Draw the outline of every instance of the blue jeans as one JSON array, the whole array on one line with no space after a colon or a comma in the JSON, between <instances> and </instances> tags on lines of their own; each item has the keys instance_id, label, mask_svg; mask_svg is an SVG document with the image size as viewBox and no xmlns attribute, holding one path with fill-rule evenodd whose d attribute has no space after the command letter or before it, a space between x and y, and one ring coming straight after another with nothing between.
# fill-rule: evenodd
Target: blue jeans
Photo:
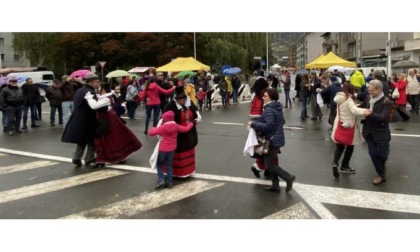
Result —
<instances>
[{"instance_id":1,"label":"blue jeans","mask_svg":"<svg viewBox=\"0 0 420 252\"><path fill-rule=\"evenodd\" d=\"M50 119L50 123L53 124L55 124L55 116L57 109L58 111L59 120L59 124L62 124L63 122L63 112L62 107L61 105L55 106L51 105Z\"/></svg>"},{"instance_id":2,"label":"blue jeans","mask_svg":"<svg viewBox=\"0 0 420 252\"><path fill-rule=\"evenodd\" d=\"M149 131L148 130L149 123L151 116L152 110L153 112L153 127L156 127L158 123L159 119L160 111L160 105L147 105L146 108L146 117L145 128L145 132Z\"/></svg>"},{"instance_id":3,"label":"blue jeans","mask_svg":"<svg viewBox=\"0 0 420 252\"><path fill-rule=\"evenodd\" d=\"M302 98L302 103L301 114L300 119L305 119L307 116L307 101L308 97L303 97L302 95L301 100Z\"/></svg>"},{"instance_id":4,"label":"blue jeans","mask_svg":"<svg viewBox=\"0 0 420 252\"><path fill-rule=\"evenodd\" d=\"M172 183L172 163L174 155L174 151L170 152L165 152L159 151L158 155L157 166L158 181L162 181L164 180L163 167L162 169L163 164L166 164L166 168L167 172L166 180L168 183Z\"/></svg>"},{"instance_id":5,"label":"blue jeans","mask_svg":"<svg viewBox=\"0 0 420 252\"><path fill-rule=\"evenodd\" d=\"M62 104L63 122L63 127L65 127L74 108L74 104L73 101L63 101Z\"/></svg>"},{"instance_id":6,"label":"blue jeans","mask_svg":"<svg viewBox=\"0 0 420 252\"><path fill-rule=\"evenodd\" d=\"M36 124L35 122L37 115L37 108L36 104L31 104L33 105L24 105L23 108L23 127L27 127L28 112L30 108L31 114L31 125L35 125Z\"/></svg>"},{"instance_id":7,"label":"blue jeans","mask_svg":"<svg viewBox=\"0 0 420 252\"><path fill-rule=\"evenodd\" d=\"M237 102L236 103L238 102L237 97L238 97L238 93L239 89L237 89L233 88L233 102Z\"/></svg>"},{"instance_id":8,"label":"blue jeans","mask_svg":"<svg viewBox=\"0 0 420 252\"><path fill-rule=\"evenodd\" d=\"M285 107L289 107L288 106L289 103L291 108L292 105L290 97L290 90L284 90L285 96Z\"/></svg>"}]
</instances>

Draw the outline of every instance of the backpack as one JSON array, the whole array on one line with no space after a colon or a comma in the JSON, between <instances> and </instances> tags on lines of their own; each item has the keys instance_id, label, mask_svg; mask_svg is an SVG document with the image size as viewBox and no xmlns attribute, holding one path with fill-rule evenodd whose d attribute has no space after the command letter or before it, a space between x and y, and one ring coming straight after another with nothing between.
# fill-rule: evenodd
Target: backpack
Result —
<instances>
[{"instance_id":1,"label":"backpack","mask_svg":"<svg viewBox=\"0 0 420 252\"><path fill-rule=\"evenodd\" d=\"M403 119L397 110L395 103L389 99L390 98L385 97L384 102L384 104L388 101L392 102L392 104L390 112L388 116L389 122L390 123L400 122L404 120Z\"/></svg>"}]
</instances>

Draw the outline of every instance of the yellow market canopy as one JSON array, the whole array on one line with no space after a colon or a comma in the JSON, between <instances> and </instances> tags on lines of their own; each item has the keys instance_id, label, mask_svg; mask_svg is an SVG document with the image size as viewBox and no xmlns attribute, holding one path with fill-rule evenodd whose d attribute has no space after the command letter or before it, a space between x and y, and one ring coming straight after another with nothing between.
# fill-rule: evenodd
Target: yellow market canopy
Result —
<instances>
[{"instance_id":1,"label":"yellow market canopy","mask_svg":"<svg viewBox=\"0 0 420 252\"><path fill-rule=\"evenodd\" d=\"M316 62L309 64L306 65L305 68L310 68L325 69L335 65L346 67L356 67L356 62L351 62L343 59L339 57L332 52L330 52L322 58ZM309 67L307 66L310 65Z\"/></svg>"},{"instance_id":2,"label":"yellow market canopy","mask_svg":"<svg viewBox=\"0 0 420 252\"><path fill-rule=\"evenodd\" d=\"M310 69L315 67L312 67L315 63L322 59L325 55L322 55L321 53L321 55L316 58L316 59L309 63L305 65L305 69Z\"/></svg>"},{"instance_id":3,"label":"yellow market canopy","mask_svg":"<svg viewBox=\"0 0 420 252\"><path fill-rule=\"evenodd\" d=\"M169 72L167 71L176 72L186 71L188 70L195 71L206 70L210 70L210 67L204 64L203 64L192 57L178 57L178 58L167 64L163 66L157 68L156 71L161 72Z\"/></svg>"}]
</instances>

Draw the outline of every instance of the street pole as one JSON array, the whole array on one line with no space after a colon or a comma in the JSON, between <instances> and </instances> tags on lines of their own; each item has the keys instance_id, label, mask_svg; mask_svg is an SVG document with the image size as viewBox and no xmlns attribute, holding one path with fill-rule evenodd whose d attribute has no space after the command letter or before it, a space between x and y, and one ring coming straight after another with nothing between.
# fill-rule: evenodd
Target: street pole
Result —
<instances>
[{"instance_id":1,"label":"street pole","mask_svg":"<svg viewBox=\"0 0 420 252\"><path fill-rule=\"evenodd\" d=\"M266 34L266 72L268 75L269 63L269 58L268 51L269 53L268 46L268 31Z\"/></svg>"},{"instance_id":2,"label":"street pole","mask_svg":"<svg viewBox=\"0 0 420 252\"><path fill-rule=\"evenodd\" d=\"M101 82L103 82L103 67L101 65Z\"/></svg>"},{"instance_id":3,"label":"street pole","mask_svg":"<svg viewBox=\"0 0 420 252\"><path fill-rule=\"evenodd\" d=\"M196 60L196 34L194 31L194 57Z\"/></svg>"},{"instance_id":4,"label":"street pole","mask_svg":"<svg viewBox=\"0 0 420 252\"><path fill-rule=\"evenodd\" d=\"M387 76L391 76L391 36L389 31L388 33L387 48L386 47L387 53Z\"/></svg>"}]
</instances>

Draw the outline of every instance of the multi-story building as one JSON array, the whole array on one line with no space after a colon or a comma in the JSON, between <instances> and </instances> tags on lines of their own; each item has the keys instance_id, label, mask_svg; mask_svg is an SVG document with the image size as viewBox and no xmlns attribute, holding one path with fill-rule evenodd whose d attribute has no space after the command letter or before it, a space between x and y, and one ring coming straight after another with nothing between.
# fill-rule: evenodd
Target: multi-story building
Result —
<instances>
[{"instance_id":1,"label":"multi-story building","mask_svg":"<svg viewBox=\"0 0 420 252\"><path fill-rule=\"evenodd\" d=\"M0 58L1 56L0 64L0 68L9 67L28 67L29 63L28 59L20 54L15 52L12 45L12 40L13 38L12 33L1 33L0 31Z\"/></svg>"},{"instance_id":2,"label":"multi-story building","mask_svg":"<svg viewBox=\"0 0 420 252\"><path fill-rule=\"evenodd\" d=\"M300 68L304 68L305 64L311 62L321 54L326 54L331 51L344 59L356 62L359 67L387 67L387 52L388 32L326 32L324 33L305 33L296 45L296 54L300 56L297 65ZM392 64L400 60L410 59L416 62L420 62L420 33L395 33L391 32L390 35L389 47L391 55L391 62ZM320 45L320 37L322 41Z\"/></svg>"}]
</instances>

